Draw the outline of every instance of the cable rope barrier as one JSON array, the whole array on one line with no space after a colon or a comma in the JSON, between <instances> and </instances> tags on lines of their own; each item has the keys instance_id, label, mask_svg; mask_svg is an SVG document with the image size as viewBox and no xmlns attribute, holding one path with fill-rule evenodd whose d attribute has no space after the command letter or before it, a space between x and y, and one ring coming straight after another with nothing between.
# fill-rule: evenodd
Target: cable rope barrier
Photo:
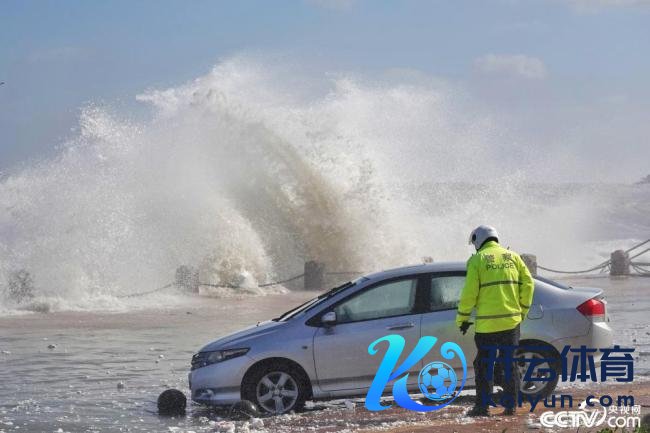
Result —
<instances>
[{"instance_id":1,"label":"cable rope barrier","mask_svg":"<svg viewBox=\"0 0 650 433\"><path fill-rule=\"evenodd\" d=\"M130 298L144 296L165 290L172 287L182 286L176 282L169 283L155 289L143 292L140 292L132 294L118 296L118 298ZM255 287L260 288L269 287L283 284L303 278L306 275L303 273L298 275L282 280L259 284ZM228 284L202 283L198 283L197 286L202 287L226 288L233 289L241 289L245 287ZM327 272L323 275L350 275L363 274L363 272L353 271L341 271L339 272Z\"/></svg>"},{"instance_id":2,"label":"cable rope barrier","mask_svg":"<svg viewBox=\"0 0 650 433\"><path fill-rule=\"evenodd\" d=\"M143 292L118 296L116 297L119 298L128 298L139 297L155 293L161 291L174 286L176 285L173 283L169 283L165 285L155 289Z\"/></svg>"},{"instance_id":3,"label":"cable rope barrier","mask_svg":"<svg viewBox=\"0 0 650 433\"><path fill-rule=\"evenodd\" d=\"M545 267L538 264L537 266L538 268L549 272L563 274L580 274L589 273L597 270L601 270L601 273L605 269L611 264L609 260L599 265L588 269L575 271L559 270Z\"/></svg>"},{"instance_id":4,"label":"cable rope barrier","mask_svg":"<svg viewBox=\"0 0 650 433\"><path fill-rule=\"evenodd\" d=\"M611 269L612 260L610 259L590 268L581 270L563 270L537 265L538 269L553 273L570 275L585 274L597 271L602 274ZM650 252L650 246L637 253L629 257L629 265L636 273L629 276L637 276L650 277L650 262L634 262L631 260ZM183 287L185 284L177 277L176 281L164 285L153 290L118 296L118 298L131 298L144 296L165 290L174 287ZM259 284L255 288L262 288L285 284L305 277L305 272L286 279ZM199 282L195 282L195 287L207 287L237 289L244 289L247 287L238 286L230 284L220 284ZM331 272L323 272L322 275L338 276L341 275L361 275L367 273L360 271L335 271ZM624 251L627 255L634 251L649 243L650 243L650 238Z\"/></svg>"},{"instance_id":5,"label":"cable rope barrier","mask_svg":"<svg viewBox=\"0 0 650 433\"><path fill-rule=\"evenodd\" d=\"M573 271L569 270L560 270L537 265L537 268L549 272L561 274L583 274L593 272L599 269L599 273L603 273L610 269L611 265L611 259L609 259L589 269ZM631 267L640 274L650 273L650 271L645 271L639 267L647 264L642 263L632 262L632 259L636 258L650 251L650 247L629 257ZM624 251L626 255L646 244L650 243L650 238Z\"/></svg>"}]
</instances>

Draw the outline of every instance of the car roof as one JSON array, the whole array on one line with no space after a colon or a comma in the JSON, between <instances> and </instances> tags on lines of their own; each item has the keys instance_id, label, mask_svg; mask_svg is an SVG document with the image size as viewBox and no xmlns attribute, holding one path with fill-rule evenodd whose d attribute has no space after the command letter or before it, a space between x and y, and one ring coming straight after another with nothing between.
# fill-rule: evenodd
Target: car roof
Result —
<instances>
[{"instance_id":1,"label":"car roof","mask_svg":"<svg viewBox=\"0 0 650 433\"><path fill-rule=\"evenodd\" d=\"M370 280L380 280L390 278L416 274L440 272L445 272L466 271L466 262L436 262L434 263L427 263L396 268L385 270L367 275L364 277Z\"/></svg>"}]
</instances>

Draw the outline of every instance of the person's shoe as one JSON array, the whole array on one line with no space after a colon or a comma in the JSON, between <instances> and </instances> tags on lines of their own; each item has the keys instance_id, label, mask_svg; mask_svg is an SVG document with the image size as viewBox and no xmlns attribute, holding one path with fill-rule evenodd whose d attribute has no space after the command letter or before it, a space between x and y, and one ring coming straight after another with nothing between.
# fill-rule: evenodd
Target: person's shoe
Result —
<instances>
[{"instance_id":1,"label":"person's shoe","mask_svg":"<svg viewBox=\"0 0 650 433\"><path fill-rule=\"evenodd\" d=\"M516 413L515 408L504 408L506 409L502 412L501 416L514 416Z\"/></svg>"},{"instance_id":2,"label":"person's shoe","mask_svg":"<svg viewBox=\"0 0 650 433\"><path fill-rule=\"evenodd\" d=\"M467 413L467 416L472 417L489 417L490 415L488 410L487 407L475 406Z\"/></svg>"}]
</instances>

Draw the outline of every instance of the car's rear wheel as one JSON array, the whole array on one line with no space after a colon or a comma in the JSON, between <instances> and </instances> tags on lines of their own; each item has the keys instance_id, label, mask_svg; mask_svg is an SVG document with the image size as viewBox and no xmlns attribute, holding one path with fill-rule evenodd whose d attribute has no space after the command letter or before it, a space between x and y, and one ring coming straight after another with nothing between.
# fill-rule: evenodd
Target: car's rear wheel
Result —
<instances>
[{"instance_id":1,"label":"car's rear wheel","mask_svg":"<svg viewBox=\"0 0 650 433\"><path fill-rule=\"evenodd\" d=\"M307 394L299 373L292 368L282 365L269 365L258 369L250 373L245 380L242 389L242 397L256 404L259 410L267 414L280 414L295 410L297 411L303 409Z\"/></svg>"},{"instance_id":2,"label":"car's rear wheel","mask_svg":"<svg viewBox=\"0 0 650 433\"><path fill-rule=\"evenodd\" d=\"M559 379L560 367L560 360L558 355L554 348L545 344L540 345L530 344L522 344L522 347L516 351L516 356L519 358L531 359L535 361L518 361L517 365L519 370L520 384L519 390L523 397L537 399L546 397L552 393L557 385ZM527 381L526 374L529 368L532 369ZM534 378L540 380L529 380Z\"/></svg>"}]
</instances>

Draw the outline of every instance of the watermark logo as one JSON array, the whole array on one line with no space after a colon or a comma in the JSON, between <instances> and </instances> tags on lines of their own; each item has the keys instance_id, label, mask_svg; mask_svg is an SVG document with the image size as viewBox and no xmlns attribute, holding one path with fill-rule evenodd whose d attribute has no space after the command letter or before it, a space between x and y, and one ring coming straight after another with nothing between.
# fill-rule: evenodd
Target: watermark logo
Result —
<instances>
[{"instance_id":1,"label":"watermark logo","mask_svg":"<svg viewBox=\"0 0 650 433\"><path fill-rule=\"evenodd\" d=\"M446 342L440 346L440 355L447 360L451 360L457 357L460 361L462 366L462 376L459 386L457 372L447 363L440 361L430 363L420 370L418 377L418 385L424 396L438 404L430 405L424 405L410 398L408 391L409 372L415 366L431 351L437 342L437 338L432 336L421 337L413 350L398 367L397 363L404 350L405 340L401 335L393 334L378 339L369 345L368 352L371 356L377 355L380 346L387 342L387 348L381 363L366 396L365 405L368 410L379 411L390 408L393 404L381 405L381 397L390 381L394 381L392 391L395 403L406 409L423 412L435 411L447 406L453 402L465 385L467 374L467 364L465 356L459 345L453 342Z\"/></svg>"},{"instance_id":2,"label":"watermark logo","mask_svg":"<svg viewBox=\"0 0 650 433\"><path fill-rule=\"evenodd\" d=\"M502 385L514 380L514 389L522 387L512 395L503 393L500 403L506 407L518 406L522 407L525 401L529 401L531 413L540 404L548 408L567 408L573 408L573 397L567 394L531 393L531 389L553 385L560 379L564 382L606 381L613 379L618 382L632 382L634 373L632 348L623 348L617 345L607 348L589 348L583 345L575 348L566 345L558 357L549 352L545 346L525 345L521 346L491 345L481 347L488 352L487 357L479 358L486 363L486 380L496 379ZM467 376L467 362L461 347L453 342L446 342L440 346L440 355L447 360L458 359L462 367L462 378L450 364L443 361L430 362L419 371L417 382L420 392L435 404L423 404L410 398L408 391L409 374L436 345L437 338L432 336L421 337L412 351L399 366L405 347L405 340L402 336L394 334L377 339L368 346L368 353L375 357L382 346L386 346L384 355L366 396L365 407L373 412L391 408L392 402L382 406L381 399L391 381L394 401L397 405L413 411L428 412L441 409L452 403L464 388ZM571 423L586 425L595 423L597 414L577 411L563 411L556 415L547 414L548 422L564 423L566 419L571 419ZM601 395L597 401L611 413L615 411L614 402L620 407L635 407L633 395L618 395L616 399L608 395ZM482 394L478 397L484 406L497 407L492 394ZM589 407L595 406L594 396L590 395L584 403ZM517 356L517 353L537 353L541 356ZM612 427L618 427L622 420L614 419ZM601 354L597 368L596 356L597 352ZM501 372L499 378L493 377L497 371Z\"/></svg>"}]
</instances>

